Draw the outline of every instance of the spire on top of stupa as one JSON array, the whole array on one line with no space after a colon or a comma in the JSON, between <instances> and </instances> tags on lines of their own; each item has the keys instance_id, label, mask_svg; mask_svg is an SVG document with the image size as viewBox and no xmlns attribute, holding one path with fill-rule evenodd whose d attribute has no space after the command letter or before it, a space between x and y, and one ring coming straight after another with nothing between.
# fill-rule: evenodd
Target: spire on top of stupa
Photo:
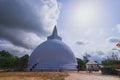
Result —
<instances>
[{"instance_id":1,"label":"spire on top of stupa","mask_svg":"<svg viewBox=\"0 0 120 80\"><path fill-rule=\"evenodd\" d=\"M52 35L58 35L57 29L55 25Z\"/></svg>"},{"instance_id":2,"label":"spire on top of stupa","mask_svg":"<svg viewBox=\"0 0 120 80\"><path fill-rule=\"evenodd\" d=\"M49 37L46 39L50 40L55 39L62 40L62 38L58 36L57 27L55 26L54 28L51 36L47 36Z\"/></svg>"}]
</instances>

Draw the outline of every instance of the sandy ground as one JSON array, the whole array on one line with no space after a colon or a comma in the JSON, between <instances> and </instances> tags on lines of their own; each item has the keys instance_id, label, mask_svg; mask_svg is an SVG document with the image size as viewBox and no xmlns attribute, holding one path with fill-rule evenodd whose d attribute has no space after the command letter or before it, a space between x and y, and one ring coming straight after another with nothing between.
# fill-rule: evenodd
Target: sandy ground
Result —
<instances>
[{"instance_id":1,"label":"sandy ground","mask_svg":"<svg viewBox=\"0 0 120 80\"><path fill-rule=\"evenodd\" d=\"M76 73L78 72L69 72L69 75L71 76L66 77L65 80L120 80L120 77L116 76L107 75L103 75L99 72L91 72L93 73L82 72Z\"/></svg>"},{"instance_id":2,"label":"sandy ground","mask_svg":"<svg viewBox=\"0 0 120 80\"><path fill-rule=\"evenodd\" d=\"M65 72L69 74L69 76L68 76L64 79L64 76L63 78L59 78L63 76L64 75L60 75L62 74L56 76L55 78L55 76L46 78L47 75L48 77L48 73L46 76L46 74L40 77L41 76L35 77L30 76L32 77L27 77L21 76L23 77L15 76L17 77L13 76L9 77L11 76L7 77L0 77L0 80L116 80L120 80L120 77L118 76L104 75L103 76L100 72L96 72L88 73L84 71L80 71L82 72L77 73L79 72ZM44 73L39 73L42 74ZM50 74L52 74L51 72ZM14 73L13 75L15 75Z\"/></svg>"},{"instance_id":3,"label":"sandy ground","mask_svg":"<svg viewBox=\"0 0 120 80\"><path fill-rule=\"evenodd\" d=\"M39 77L0 77L0 80L44 80L46 79L42 79ZM49 80L49 79L48 78L48 80Z\"/></svg>"}]
</instances>

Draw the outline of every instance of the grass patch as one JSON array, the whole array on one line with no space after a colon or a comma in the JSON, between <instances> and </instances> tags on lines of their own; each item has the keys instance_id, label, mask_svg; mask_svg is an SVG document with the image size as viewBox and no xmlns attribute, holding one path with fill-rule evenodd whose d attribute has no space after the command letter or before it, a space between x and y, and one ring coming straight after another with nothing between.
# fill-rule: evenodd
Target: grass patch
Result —
<instances>
[{"instance_id":1,"label":"grass patch","mask_svg":"<svg viewBox=\"0 0 120 80\"><path fill-rule=\"evenodd\" d=\"M0 72L0 78L3 77L27 77L27 78L33 77L37 77L41 79L42 80L64 80L64 78L68 76L68 74L64 72ZM9 78L7 79L9 80ZM29 80L30 79L28 79L28 80Z\"/></svg>"}]
</instances>

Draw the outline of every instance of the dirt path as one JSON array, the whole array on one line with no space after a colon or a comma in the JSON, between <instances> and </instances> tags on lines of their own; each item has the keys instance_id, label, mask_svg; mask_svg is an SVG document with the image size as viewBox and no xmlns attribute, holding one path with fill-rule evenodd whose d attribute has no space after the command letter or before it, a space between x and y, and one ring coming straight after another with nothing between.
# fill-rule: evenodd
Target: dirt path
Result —
<instances>
[{"instance_id":1,"label":"dirt path","mask_svg":"<svg viewBox=\"0 0 120 80\"><path fill-rule=\"evenodd\" d=\"M100 74L102 73L94 72L90 74L85 72L81 72L77 73L78 72L72 72L60 73L54 73L56 72L50 73L40 73L38 72L34 73L34 76L33 75L33 73L23 73L25 72L21 73L20 72L16 73L16 77L11 75L11 76L10 78L10 74L7 73L9 72L5 73L7 75L5 75L1 73L2 76L4 76L4 77L0 77L0 80L64 80L65 77L65 80L120 80L120 77L116 76L104 75ZM66 77L68 74L71 75L67 77ZM36 74L38 76L35 77ZM15 75L15 71L14 74L12 75ZM18 76L18 73L20 74ZM65 73L69 73L67 74Z\"/></svg>"},{"instance_id":2,"label":"dirt path","mask_svg":"<svg viewBox=\"0 0 120 80\"><path fill-rule=\"evenodd\" d=\"M66 77L65 80L120 80L120 78L117 76L104 75L100 74L102 73L94 72L90 74L85 72L78 72L80 73L74 72L69 72L69 75L71 76Z\"/></svg>"}]
</instances>

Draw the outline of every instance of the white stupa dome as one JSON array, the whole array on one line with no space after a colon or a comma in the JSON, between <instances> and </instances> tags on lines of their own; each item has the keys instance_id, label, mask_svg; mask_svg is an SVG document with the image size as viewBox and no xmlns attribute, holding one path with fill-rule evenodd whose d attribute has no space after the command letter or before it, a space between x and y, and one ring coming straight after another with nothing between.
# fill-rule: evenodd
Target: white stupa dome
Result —
<instances>
[{"instance_id":1,"label":"white stupa dome","mask_svg":"<svg viewBox=\"0 0 120 80\"><path fill-rule=\"evenodd\" d=\"M48 37L48 40L39 45L33 52L30 57L28 65L28 68L32 71L50 70L61 70L59 69L66 70L74 70L76 69L76 65L77 65L76 59L73 53L69 47L64 43L60 40L62 40L62 38L58 36L56 27L55 27L52 35Z\"/></svg>"}]
</instances>

